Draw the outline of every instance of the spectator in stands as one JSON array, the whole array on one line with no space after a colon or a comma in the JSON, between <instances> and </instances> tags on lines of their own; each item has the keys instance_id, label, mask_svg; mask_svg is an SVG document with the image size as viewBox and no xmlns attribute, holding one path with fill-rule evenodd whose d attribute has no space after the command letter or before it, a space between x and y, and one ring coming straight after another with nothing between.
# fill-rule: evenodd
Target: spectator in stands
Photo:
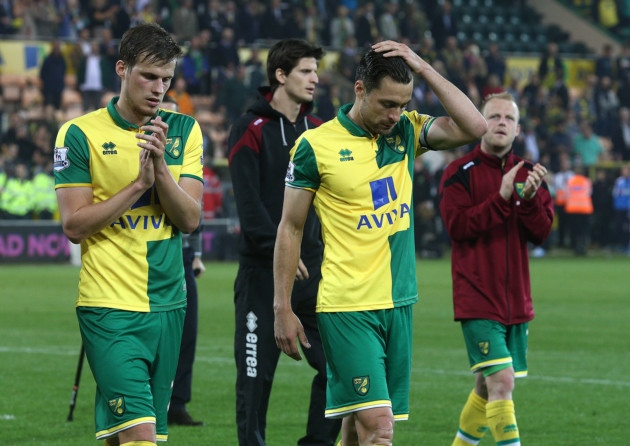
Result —
<instances>
[{"instance_id":1,"label":"spectator in stands","mask_svg":"<svg viewBox=\"0 0 630 446\"><path fill-rule=\"evenodd\" d=\"M432 25L431 30L433 37L435 40L435 45L438 50L443 48L449 36L456 36L458 31L457 21L457 17L453 11L453 7L450 0L444 0L441 5L436 10L435 16L431 20Z\"/></svg>"},{"instance_id":2,"label":"spectator in stands","mask_svg":"<svg viewBox=\"0 0 630 446\"><path fill-rule=\"evenodd\" d=\"M338 54L337 69L340 75L346 80L350 82L354 82L356 73L356 69L358 65L362 55L358 50L356 39L352 36L347 36Z\"/></svg>"},{"instance_id":3,"label":"spectator in stands","mask_svg":"<svg viewBox=\"0 0 630 446\"><path fill-rule=\"evenodd\" d=\"M463 52L463 58L464 64L463 71L465 77L471 77L478 91L481 90L485 84L489 74L485 58L481 56L480 49L476 43L470 42L466 42ZM504 85L502 79L498 74L497 78L500 85Z\"/></svg>"},{"instance_id":4,"label":"spectator in stands","mask_svg":"<svg viewBox=\"0 0 630 446\"><path fill-rule=\"evenodd\" d=\"M134 1L121 1L119 7L115 11L109 27L106 27L111 30L113 38L117 40L121 39L124 32L132 26L132 17L134 13L133 8Z\"/></svg>"},{"instance_id":5,"label":"spectator in stands","mask_svg":"<svg viewBox=\"0 0 630 446\"><path fill-rule=\"evenodd\" d=\"M90 50L89 54L82 58L77 69L77 83L83 99L83 105L84 111L91 111L100 108L101 97L105 91L114 91L115 86L113 85L114 67L110 59L101 55L101 46L98 41L93 41L90 46Z\"/></svg>"},{"instance_id":6,"label":"spectator in stands","mask_svg":"<svg viewBox=\"0 0 630 446\"><path fill-rule=\"evenodd\" d=\"M282 4L282 0L271 0L269 5L263 15L260 30L260 37L264 39L276 40L284 37L287 26L291 26L287 23L288 17L287 13L283 9Z\"/></svg>"},{"instance_id":7,"label":"spectator in stands","mask_svg":"<svg viewBox=\"0 0 630 446\"><path fill-rule=\"evenodd\" d=\"M570 99L569 94L569 90L565 80L565 71L563 67L555 67L554 69L555 71L554 82L549 89L549 97L557 97L559 100L559 104L564 111L568 111Z\"/></svg>"},{"instance_id":8,"label":"spectator in stands","mask_svg":"<svg viewBox=\"0 0 630 446\"><path fill-rule=\"evenodd\" d=\"M305 19L305 37L307 41L314 44L329 38L324 36L324 33L327 28L326 24L320 15L319 8L314 4L310 4L307 9L307 13Z\"/></svg>"},{"instance_id":9,"label":"spectator in stands","mask_svg":"<svg viewBox=\"0 0 630 446\"><path fill-rule=\"evenodd\" d=\"M484 58L486 63L488 74L496 74L499 78L502 84L505 82L505 76L507 63L504 55L501 51L499 46L497 42L490 42L488 46L488 51Z\"/></svg>"},{"instance_id":10,"label":"spectator in stands","mask_svg":"<svg viewBox=\"0 0 630 446\"><path fill-rule=\"evenodd\" d=\"M7 171L7 179L3 189L2 195L0 195L0 219L29 219L32 217L33 201L33 185L29 173L27 164L23 162L19 162L15 164L13 169Z\"/></svg>"},{"instance_id":11,"label":"spectator in stands","mask_svg":"<svg viewBox=\"0 0 630 446\"><path fill-rule=\"evenodd\" d=\"M342 48L348 37L354 37L355 33L354 21L350 15L348 8L342 4L338 4L336 11L336 14L330 22L330 42L333 49L338 50Z\"/></svg>"},{"instance_id":12,"label":"spectator in stands","mask_svg":"<svg viewBox=\"0 0 630 446\"><path fill-rule=\"evenodd\" d=\"M605 43L602 48L600 54L598 54L595 60L595 75L600 78L604 76L607 76L615 80L617 79L617 60L613 53L613 46L609 43Z\"/></svg>"},{"instance_id":13,"label":"spectator in stands","mask_svg":"<svg viewBox=\"0 0 630 446\"><path fill-rule=\"evenodd\" d=\"M367 1L366 3L358 8L355 17L356 21L355 36L357 44L360 48L367 47L373 43L378 41L380 34L375 13L374 1Z\"/></svg>"},{"instance_id":14,"label":"spectator in stands","mask_svg":"<svg viewBox=\"0 0 630 446\"><path fill-rule=\"evenodd\" d=\"M597 0L593 2L596 4L596 19L598 23L609 31L614 34L618 31L619 19L616 0Z\"/></svg>"},{"instance_id":15,"label":"spectator in stands","mask_svg":"<svg viewBox=\"0 0 630 446\"><path fill-rule=\"evenodd\" d=\"M421 54L424 60L431 64L432 64L439 59L438 51L435 46L435 42L434 38L430 35L425 35L422 39L420 43L420 47L419 54Z\"/></svg>"},{"instance_id":16,"label":"spectator in stands","mask_svg":"<svg viewBox=\"0 0 630 446\"><path fill-rule=\"evenodd\" d=\"M538 65L538 76L542 85L550 89L556 82L558 73L560 73L560 68L562 68L562 72L564 75L564 62L559 53L559 48L556 42L550 41L547 45L546 51L540 57Z\"/></svg>"},{"instance_id":17,"label":"spectator in stands","mask_svg":"<svg viewBox=\"0 0 630 446\"><path fill-rule=\"evenodd\" d=\"M224 77L220 88L217 94L216 104L224 113L228 123L233 123L245 110L250 95L245 82L246 70L243 64L233 65L231 64L222 70L223 76Z\"/></svg>"},{"instance_id":18,"label":"spectator in stands","mask_svg":"<svg viewBox=\"0 0 630 446\"><path fill-rule=\"evenodd\" d=\"M623 107L630 108L630 74L626 74L620 78L618 84L617 82L617 87L616 91L619 102L619 107Z\"/></svg>"},{"instance_id":19,"label":"spectator in stands","mask_svg":"<svg viewBox=\"0 0 630 446\"><path fill-rule=\"evenodd\" d=\"M600 160L600 156L604 153L604 148L601 143L599 137L594 133L591 125L586 119L580 122L579 127L580 131L573 136L573 142L574 164L588 168L594 166Z\"/></svg>"},{"instance_id":20,"label":"spectator in stands","mask_svg":"<svg viewBox=\"0 0 630 446\"><path fill-rule=\"evenodd\" d=\"M483 86L482 91L482 99L490 95L498 94L504 91L504 88L500 81L499 77L495 73L487 76L486 82Z\"/></svg>"},{"instance_id":21,"label":"spectator in stands","mask_svg":"<svg viewBox=\"0 0 630 446\"><path fill-rule=\"evenodd\" d=\"M9 35L13 35L17 30L14 24L12 13L11 2L2 2L0 5L0 35L5 36Z\"/></svg>"},{"instance_id":22,"label":"spectator in stands","mask_svg":"<svg viewBox=\"0 0 630 446\"><path fill-rule=\"evenodd\" d=\"M613 159L621 161L630 161L630 108L624 107L620 107L618 117L612 129L611 139L612 143L612 151Z\"/></svg>"},{"instance_id":23,"label":"spectator in stands","mask_svg":"<svg viewBox=\"0 0 630 446\"><path fill-rule=\"evenodd\" d=\"M40 69L39 77L41 82L44 101L44 106L51 106L57 110L61 108L62 93L65 87L65 77L67 69L65 60L61 51L61 42L55 39L51 44L51 49L48 55L45 57Z\"/></svg>"},{"instance_id":24,"label":"spectator in stands","mask_svg":"<svg viewBox=\"0 0 630 446\"><path fill-rule=\"evenodd\" d=\"M399 40L400 36L399 37L398 2L394 0L388 0L383 6L382 11L378 17L378 26L382 40Z\"/></svg>"},{"instance_id":25,"label":"spectator in stands","mask_svg":"<svg viewBox=\"0 0 630 446\"><path fill-rule=\"evenodd\" d=\"M58 37L58 27L60 19L55 3L51 0L40 0L35 2L31 12L37 32L37 37L46 40L52 39Z\"/></svg>"},{"instance_id":26,"label":"spectator in stands","mask_svg":"<svg viewBox=\"0 0 630 446\"><path fill-rule=\"evenodd\" d=\"M172 29L177 41L181 44L189 41L199 33L199 23L197 14L193 7L193 0L183 0L177 9L172 12Z\"/></svg>"},{"instance_id":27,"label":"spectator in stands","mask_svg":"<svg viewBox=\"0 0 630 446\"><path fill-rule=\"evenodd\" d=\"M33 39L37 38L38 34L33 15L33 10L35 9L35 5L29 0L15 0L13 3L13 22L16 29L16 37L20 38Z\"/></svg>"},{"instance_id":28,"label":"spectator in stands","mask_svg":"<svg viewBox=\"0 0 630 446\"><path fill-rule=\"evenodd\" d=\"M622 45L620 54L617 56L615 64L616 65L617 75L619 80L628 79L630 76L630 42L626 42ZM629 3L628 1L624 3Z\"/></svg>"},{"instance_id":29,"label":"spectator in stands","mask_svg":"<svg viewBox=\"0 0 630 446\"><path fill-rule=\"evenodd\" d=\"M238 9L238 19L239 39L243 41L246 44L252 44L259 38L261 26L263 10L263 5L258 0L249 0ZM310 13L306 19L308 28L308 23L312 18ZM317 39L319 39L319 35L317 35Z\"/></svg>"},{"instance_id":30,"label":"spectator in stands","mask_svg":"<svg viewBox=\"0 0 630 446\"><path fill-rule=\"evenodd\" d=\"M420 5L420 2L409 1L401 3L404 5L399 18L399 25L401 38L413 44L418 44L426 33L431 31L430 30L431 25L427 15Z\"/></svg>"},{"instance_id":31,"label":"spectator in stands","mask_svg":"<svg viewBox=\"0 0 630 446\"><path fill-rule=\"evenodd\" d=\"M117 13L120 7L118 1L114 0L91 0L87 9L87 16L89 21L89 25L94 35L99 35L103 28L109 28L114 20Z\"/></svg>"},{"instance_id":32,"label":"spectator in stands","mask_svg":"<svg viewBox=\"0 0 630 446\"><path fill-rule=\"evenodd\" d=\"M596 120L594 124L594 130L598 135L610 138L619 105L619 101L612 80L609 76L604 76L599 79L594 91L594 99L596 114Z\"/></svg>"},{"instance_id":33,"label":"spectator in stands","mask_svg":"<svg viewBox=\"0 0 630 446\"><path fill-rule=\"evenodd\" d=\"M204 51L201 45L201 36L192 36L189 47L185 54L182 58L180 63L179 72L186 82L187 92L192 95L203 94L209 94L210 88L207 84L209 80L209 76L211 68L210 63L210 59Z\"/></svg>"},{"instance_id":34,"label":"spectator in stands","mask_svg":"<svg viewBox=\"0 0 630 446\"><path fill-rule=\"evenodd\" d=\"M610 170L605 168L597 168L595 171L595 178L593 182L593 188L592 199L594 211L591 227L591 242L599 248L606 249L612 246L614 229L613 223L615 218L613 203L613 181L609 173Z\"/></svg>"},{"instance_id":35,"label":"spectator in stands","mask_svg":"<svg viewBox=\"0 0 630 446\"><path fill-rule=\"evenodd\" d=\"M212 55L212 62L213 66L219 68L231 66L237 67L240 63L240 58L237 43L235 39L235 31L229 27L225 27L221 32L221 37Z\"/></svg>"},{"instance_id":36,"label":"spectator in stands","mask_svg":"<svg viewBox=\"0 0 630 446\"><path fill-rule=\"evenodd\" d=\"M226 18L223 12L224 9L223 2L219 0L208 0L205 3L201 2L197 3L197 12L201 11L199 18L199 25L201 30L210 30L212 38L214 43L218 42L223 28L226 24Z\"/></svg>"},{"instance_id":37,"label":"spectator in stands","mask_svg":"<svg viewBox=\"0 0 630 446\"><path fill-rule=\"evenodd\" d=\"M172 84L172 88L167 92L167 96L173 99L174 102L177 106L178 110L174 110L190 116L194 116L195 110L194 104L191 96L188 92L185 78L179 74L174 80Z\"/></svg>"},{"instance_id":38,"label":"spectator in stands","mask_svg":"<svg viewBox=\"0 0 630 446\"><path fill-rule=\"evenodd\" d=\"M620 251L630 255L630 164L627 163L622 166L619 177L615 181L613 191L613 199L615 215L616 248Z\"/></svg>"},{"instance_id":39,"label":"spectator in stands","mask_svg":"<svg viewBox=\"0 0 630 446\"><path fill-rule=\"evenodd\" d=\"M460 43L456 36L448 36L445 40L443 47L439 51L439 59L443 61L448 74L448 76L459 75L461 76L464 65L464 55L459 45Z\"/></svg>"},{"instance_id":40,"label":"spectator in stands","mask_svg":"<svg viewBox=\"0 0 630 446\"><path fill-rule=\"evenodd\" d=\"M563 248L569 246L568 237L568 225L565 208L567 197L567 185L569 180L574 174L573 168L570 156L565 153L560 158L560 169L554 174L553 181L553 188L555 192L554 203L554 209L557 223L556 232L556 242L558 247Z\"/></svg>"}]
</instances>

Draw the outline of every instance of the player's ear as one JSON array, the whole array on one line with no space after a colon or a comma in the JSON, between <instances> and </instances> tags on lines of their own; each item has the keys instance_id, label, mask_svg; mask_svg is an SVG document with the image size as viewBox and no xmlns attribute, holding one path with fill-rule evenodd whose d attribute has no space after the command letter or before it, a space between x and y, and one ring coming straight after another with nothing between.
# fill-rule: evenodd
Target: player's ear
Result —
<instances>
[{"instance_id":1,"label":"player's ear","mask_svg":"<svg viewBox=\"0 0 630 446\"><path fill-rule=\"evenodd\" d=\"M286 81L287 74L286 73L283 69L279 68L278 67L275 71L275 77L278 82L280 85L284 85Z\"/></svg>"},{"instance_id":2,"label":"player's ear","mask_svg":"<svg viewBox=\"0 0 630 446\"><path fill-rule=\"evenodd\" d=\"M357 98L363 100L367 92L366 92L364 84L362 80L357 80L354 85L354 91Z\"/></svg>"}]
</instances>

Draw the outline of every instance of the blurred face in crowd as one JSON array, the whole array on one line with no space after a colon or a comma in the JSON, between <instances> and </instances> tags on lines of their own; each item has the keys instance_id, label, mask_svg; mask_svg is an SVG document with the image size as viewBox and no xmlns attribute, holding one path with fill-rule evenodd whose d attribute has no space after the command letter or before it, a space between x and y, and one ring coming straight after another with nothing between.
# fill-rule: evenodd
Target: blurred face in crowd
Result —
<instances>
[{"instance_id":1,"label":"blurred face in crowd","mask_svg":"<svg viewBox=\"0 0 630 446\"><path fill-rule=\"evenodd\" d=\"M520 132L519 117L519 111L517 106L513 101L497 98L489 100L482 109L482 113L488 124L488 130L483 136L481 142L481 149L486 153L501 157L507 153L511 148L513 141Z\"/></svg>"}]
</instances>

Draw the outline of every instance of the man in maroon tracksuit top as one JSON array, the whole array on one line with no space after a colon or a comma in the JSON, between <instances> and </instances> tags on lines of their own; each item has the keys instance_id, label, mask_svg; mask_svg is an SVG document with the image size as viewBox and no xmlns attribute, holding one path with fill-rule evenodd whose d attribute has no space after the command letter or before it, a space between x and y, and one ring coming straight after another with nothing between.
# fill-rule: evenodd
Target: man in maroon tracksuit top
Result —
<instances>
[{"instance_id":1,"label":"man in maroon tracksuit top","mask_svg":"<svg viewBox=\"0 0 630 446\"><path fill-rule=\"evenodd\" d=\"M270 86L261 88L257 101L234 123L228 140L230 172L241 230L239 241L239 267L234 286L235 315L236 407L238 446L265 446L266 418L272 384L280 353L274 337L273 256L277 230L282 212L286 174L289 163L289 152L296 140L305 130L319 126L322 121L309 113L318 81L317 68L323 53L322 48L298 39L289 39L278 42L269 50L267 61L267 75ZM304 229L300 262L292 297L292 306L302 322L312 347L303 351L308 362L317 372L312 383L306 434L296 443L301 446L332 446L341 428L341 420L326 420L324 416L326 400L326 361L317 325L315 309L323 252L320 223L312 207Z\"/></svg>"},{"instance_id":2,"label":"man in maroon tracksuit top","mask_svg":"<svg viewBox=\"0 0 630 446\"><path fill-rule=\"evenodd\" d=\"M475 386L463 408L453 446L476 445L489 430L497 443L518 446L520 441L512 396L515 377L527 376L526 360L528 323L534 316L531 293L528 259L528 242L539 246L550 233L553 220L553 202L544 179L546 168L539 164L533 164L518 157L512 152L512 144L519 131L519 109L510 93L500 93L487 97L480 109L488 124L488 130L477 147L470 153L454 161L445 169L440 186L440 208L446 229L452 241L452 268L454 315L461 323L471 367L476 376Z\"/></svg>"}]
</instances>

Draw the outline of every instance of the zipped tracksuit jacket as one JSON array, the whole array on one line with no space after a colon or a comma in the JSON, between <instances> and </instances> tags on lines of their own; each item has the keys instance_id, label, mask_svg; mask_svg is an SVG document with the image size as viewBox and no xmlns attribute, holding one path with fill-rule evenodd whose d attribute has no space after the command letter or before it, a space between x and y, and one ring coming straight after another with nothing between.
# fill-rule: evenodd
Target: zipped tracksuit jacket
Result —
<instances>
[{"instance_id":1,"label":"zipped tracksuit jacket","mask_svg":"<svg viewBox=\"0 0 630 446\"><path fill-rule=\"evenodd\" d=\"M485 153L477 145L474 150L449 164L442 175L440 190L440 208L447 232L451 239L454 317L458 321L469 319L487 319L510 325L527 322L535 318L531 293L528 254L528 242L539 246L551 232L554 213L552 199L545 181L531 200L525 200L519 194L533 165L527 161L517 173L513 195L509 201L504 200L499 193L503 175L522 159L511 152L502 159Z\"/></svg>"}]
</instances>

